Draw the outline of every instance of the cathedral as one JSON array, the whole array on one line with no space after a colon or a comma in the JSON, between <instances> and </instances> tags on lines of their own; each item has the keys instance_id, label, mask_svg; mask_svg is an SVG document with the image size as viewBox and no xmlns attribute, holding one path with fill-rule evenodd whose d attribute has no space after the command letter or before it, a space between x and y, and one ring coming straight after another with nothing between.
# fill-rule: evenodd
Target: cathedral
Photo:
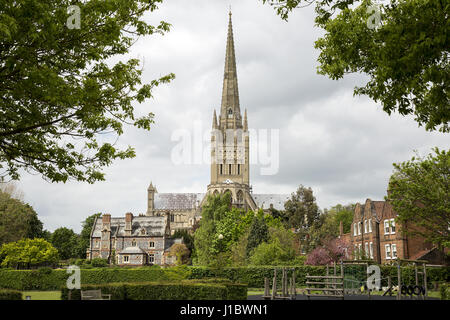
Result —
<instances>
[{"instance_id":1,"label":"cathedral","mask_svg":"<svg viewBox=\"0 0 450 320\"><path fill-rule=\"evenodd\" d=\"M120 265L171 264L174 258L170 256L170 247L177 242L169 237L177 230L190 230L196 222L201 219L201 209L209 195L217 195L229 192L232 198L232 206L248 210L269 209L284 210L284 204L289 198L290 194L253 194L250 182L249 147L249 137L247 111L242 115L240 106L234 41L231 11L230 13L226 49L225 66L220 113L218 117L214 109L213 114L211 140L211 179L205 193L159 193L152 182L148 188L147 210L145 214L134 217L132 213L128 213L122 218L112 218L108 213L95 221L91 235L91 244L87 254L88 259L97 258L109 259Z\"/></svg>"}]
</instances>

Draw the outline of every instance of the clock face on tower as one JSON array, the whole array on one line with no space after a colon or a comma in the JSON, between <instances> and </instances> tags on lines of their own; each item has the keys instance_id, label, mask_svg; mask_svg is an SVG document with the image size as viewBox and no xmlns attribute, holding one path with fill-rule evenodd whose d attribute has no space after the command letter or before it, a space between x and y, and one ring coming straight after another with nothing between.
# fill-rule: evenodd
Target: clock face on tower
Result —
<instances>
[{"instance_id":1,"label":"clock face on tower","mask_svg":"<svg viewBox=\"0 0 450 320\"><path fill-rule=\"evenodd\" d=\"M224 182L224 183L229 184L233 183L233 181L229 179L226 179Z\"/></svg>"}]
</instances>

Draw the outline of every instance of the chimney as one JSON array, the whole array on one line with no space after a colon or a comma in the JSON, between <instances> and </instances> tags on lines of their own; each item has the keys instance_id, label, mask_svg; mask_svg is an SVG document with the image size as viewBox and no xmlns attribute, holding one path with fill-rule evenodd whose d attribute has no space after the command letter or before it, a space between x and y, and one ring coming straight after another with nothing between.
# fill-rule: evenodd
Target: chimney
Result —
<instances>
[{"instance_id":1,"label":"chimney","mask_svg":"<svg viewBox=\"0 0 450 320\"><path fill-rule=\"evenodd\" d=\"M131 213L126 213L125 220L125 235L127 236L131 236L132 228L133 214Z\"/></svg>"},{"instance_id":2,"label":"chimney","mask_svg":"<svg viewBox=\"0 0 450 320\"><path fill-rule=\"evenodd\" d=\"M171 219L171 215L170 211L166 211L166 232L170 237L171 233L171 229L170 225Z\"/></svg>"},{"instance_id":3,"label":"chimney","mask_svg":"<svg viewBox=\"0 0 450 320\"><path fill-rule=\"evenodd\" d=\"M102 217L102 230L110 231L111 229L111 215L109 214L103 214Z\"/></svg>"}]
</instances>

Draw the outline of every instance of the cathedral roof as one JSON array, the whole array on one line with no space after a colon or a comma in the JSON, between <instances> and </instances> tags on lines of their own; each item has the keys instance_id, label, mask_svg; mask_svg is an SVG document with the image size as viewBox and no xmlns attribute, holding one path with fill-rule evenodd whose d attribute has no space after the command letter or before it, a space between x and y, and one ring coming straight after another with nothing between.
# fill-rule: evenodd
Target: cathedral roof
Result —
<instances>
[{"instance_id":1,"label":"cathedral roof","mask_svg":"<svg viewBox=\"0 0 450 320\"><path fill-rule=\"evenodd\" d=\"M155 210L190 210L198 208L206 193L156 193L154 200L154 206Z\"/></svg>"},{"instance_id":2,"label":"cathedral roof","mask_svg":"<svg viewBox=\"0 0 450 320\"><path fill-rule=\"evenodd\" d=\"M273 208L277 210L284 210L284 203L291 198L289 194L252 194L252 196L258 208L265 209L269 209L271 204L272 206L273 204Z\"/></svg>"}]
</instances>

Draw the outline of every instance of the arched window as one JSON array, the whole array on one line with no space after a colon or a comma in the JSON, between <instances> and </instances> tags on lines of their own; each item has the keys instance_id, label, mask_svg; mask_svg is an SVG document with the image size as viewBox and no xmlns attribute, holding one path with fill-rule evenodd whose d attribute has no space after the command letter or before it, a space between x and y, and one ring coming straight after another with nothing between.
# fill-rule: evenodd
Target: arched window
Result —
<instances>
[{"instance_id":1,"label":"arched window","mask_svg":"<svg viewBox=\"0 0 450 320\"><path fill-rule=\"evenodd\" d=\"M133 239L132 242L132 246L135 247L136 247L137 244L135 239Z\"/></svg>"},{"instance_id":2,"label":"arched window","mask_svg":"<svg viewBox=\"0 0 450 320\"><path fill-rule=\"evenodd\" d=\"M237 202L240 204L244 203L243 202L243 200L244 196L242 191L240 189L237 193Z\"/></svg>"},{"instance_id":3,"label":"arched window","mask_svg":"<svg viewBox=\"0 0 450 320\"><path fill-rule=\"evenodd\" d=\"M228 110L228 118L232 118L233 116L233 112L231 108Z\"/></svg>"},{"instance_id":4,"label":"arched window","mask_svg":"<svg viewBox=\"0 0 450 320\"><path fill-rule=\"evenodd\" d=\"M217 190L216 189L213 193L213 196L218 196L219 195L219 191Z\"/></svg>"}]
</instances>

